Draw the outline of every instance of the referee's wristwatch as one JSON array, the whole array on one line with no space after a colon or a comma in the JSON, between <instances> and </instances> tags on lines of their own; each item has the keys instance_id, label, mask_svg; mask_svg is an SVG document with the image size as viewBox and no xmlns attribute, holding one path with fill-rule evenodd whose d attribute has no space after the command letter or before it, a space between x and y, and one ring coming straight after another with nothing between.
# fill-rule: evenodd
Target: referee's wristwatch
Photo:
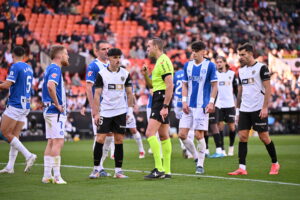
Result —
<instances>
[{"instance_id":1,"label":"referee's wristwatch","mask_svg":"<svg viewBox=\"0 0 300 200\"><path fill-rule=\"evenodd\" d=\"M163 108L169 108L169 105L165 104L163 104Z\"/></svg>"}]
</instances>

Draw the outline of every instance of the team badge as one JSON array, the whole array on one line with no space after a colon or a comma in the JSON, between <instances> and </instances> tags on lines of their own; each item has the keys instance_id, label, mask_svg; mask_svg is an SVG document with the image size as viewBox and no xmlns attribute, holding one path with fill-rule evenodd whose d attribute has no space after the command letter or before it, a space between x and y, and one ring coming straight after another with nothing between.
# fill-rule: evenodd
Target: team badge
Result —
<instances>
[{"instance_id":1,"label":"team badge","mask_svg":"<svg viewBox=\"0 0 300 200\"><path fill-rule=\"evenodd\" d=\"M206 72L206 69L202 69L201 72L203 74L207 73Z\"/></svg>"},{"instance_id":2,"label":"team badge","mask_svg":"<svg viewBox=\"0 0 300 200\"><path fill-rule=\"evenodd\" d=\"M51 76L52 78L56 78L57 76L56 72L55 74L54 72Z\"/></svg>"},{"instance_id":3,"label":"team badge","mask_svg":"<svg viewBox=\"0 0 300 200\"><path fill-rule=\"evenodd\" d=\"M122 76L121 79L121 81L124 81L125 79L126 78Z\"/></svg>"},{"instance_id":4,"label":"team badge","mask_svg":"<svg viewBox=\"0 0 300 200\"><path fill-rule=\"evenodd\" d=\"M91 76L93 73L93 71L89 71L88 74L88 76Z\"/></svg>"},{"instance_id":5,"label":"team badge","mask_svg":"<svg viewBox=\"0 0 300 200\"><path fill-rule=\"evenodd\" d=\"M256 71L254 69L252 72L252 75L254 75Z\"/></svg>"},{"instance_id":6,"label":"team badge","mask_svg":"<svg viewBox=\"0 0 300 200\"><path fill-rule=\"evenodd\" d=\"M229 76L229 80L231 80L231 76Z\"/></svg>"}]
</instances>

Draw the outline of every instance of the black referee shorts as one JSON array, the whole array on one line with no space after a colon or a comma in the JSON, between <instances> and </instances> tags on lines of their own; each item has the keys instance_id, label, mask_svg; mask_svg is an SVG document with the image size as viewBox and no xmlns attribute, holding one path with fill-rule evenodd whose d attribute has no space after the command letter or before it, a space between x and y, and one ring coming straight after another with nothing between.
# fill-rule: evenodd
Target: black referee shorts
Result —
<instances>
[{"instance_id":1,"label":"black referee shorts","mask_svg":"<svg viewBox=\"0 0 300 200\"><path fill-rule=\"evenodd\" d=\"M100 117L100 126L97 127L97 133L100 134L106 134L112 132L112 133L125 134L126 128L126 113L120 115L106 118L107 117Z\"/></svg>"},{"instance_id":2,"label":"black referee shorts","mask_svg":"<svg viewBox=\"0 0 300 200\"><path fill-rule=\"evenodd\" d=\"M250 130L252 126L254 130L260 133L260 132L264 132L268 131L268 118L261 119L259 116L260 112L260 109L259 111L249 112L244 112L240 111L239 118L238 126L238 130Z\"/></svg>"},{"instance_id":3,"label":"black referee shorts","mask_svg":"<svg viewBox=\"0 0 300 200\"><path fill-rule=\"evenodd\" d=\"M216 106L216 112L218 117L217 121L220 122L226 121L224 122L229 123L234 123L235 121L235 116L236 112L235 111L235 107L227 108L217 108Z\"/></svg>"},{"instance_id":4,"label":"black referee shorts","mask_svg":"<svg viewBox=\"0 0 300 200\"><path fill-rule=\"evenodd\" d=\"M155 91L153 94L152 104L150 118L154 119L162 123L163 124L169 124L170 107L169 105L169 109L168 116L163 120L160 114L161 109L163 108L163 104L165 97L165 90L158 90L160 91Z\"/></svg>"}]
</instances>

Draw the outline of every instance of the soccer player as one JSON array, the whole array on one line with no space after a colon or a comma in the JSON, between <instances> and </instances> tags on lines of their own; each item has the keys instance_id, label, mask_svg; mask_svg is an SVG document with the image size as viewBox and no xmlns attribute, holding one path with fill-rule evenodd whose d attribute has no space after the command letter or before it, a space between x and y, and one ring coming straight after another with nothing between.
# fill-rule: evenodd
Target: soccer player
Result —
<instances>
[{"instance_id":1,"label":"soccer player","mask_svg":"<svg viewBox=\"0 0 300 200\"><path fill-rule=\"evenodd\" d=\"M174 95L173 102L175 117L180 120L182 116L183 112L182 107L182 79L184 75L184 73L182 67L181 67L175 72L173 81L174 87ZM179 139L180 144L182 151L183 149L183 154L184 158L193 158L193 157L189 151L187 150L186 149L180 138ZM194 132L191 128L188 134L192 141L194 141Z\"/></svg>"},{"instance_id":2,"label":"soccer player","mask_svg":"<svg viewBox=\"0 0 300 200\"><path fill-rule=\"evenodd\" d=\"M215 64L204 58L206 45L201 41L197 41L191 44L193 60L187 62L184 67L184 73L182 91L183 115L180 121L179 128L180 128L179 135L187 149L193 154L195 161L197 161L196 168L196 174L204 174L204 164L206 144L204 137L204 132L208 130L208 122L209 118L208 113L214 112L214 103L217 91L217 80ZM198 153L193 142L193 141L187 137L188 132L191 127L193 127L195 131L195 136L199 145L197 145Z\"/></svg>"},{"instance_id":3,"label":"soccer player","mask_svg":"<svg viewBox=\"0 0 300 200\"><path fill-rule=\"evenodd\" d=\"M246 43L238 47L239 61L242 67L239 70L239 81L236 113L239 113L238 124L238 134L240 139L238 152L239 162L239 167L236 171L228 173L230 175L247 175L246 165L247 145L249 134L251 127L258 132L260 140L264 143L272 161L271 169L269 174L273 175L279 173L280 166L278 162L274 144L270 138L268 130L268 103L271 95L270 78L270 72L265 64L258 62L254 59L254 49L252 45L248 43Z\"/></svg>"},{"instance_id":4,"label":"soccer player","mask_svg":"<svg viewBox=\"0 0 300 200\"><path fill-rule=\"evenodd\" d=\"M1 125L1 131L4 137L10 145L9 160L5 168L0 171L0 173L14 173L14 166L16 158L19 151L23 154L26 160L26 166L24 172L28 172L34 163L37 157L36 155L29 152L27 148L22 144L18 138L23 126L27 116L30 111L31 88L32 84L33 76L33 71L31 67L27 64L23 62L25 51L23 47L17 46L13 49L13 56L14 64L11 66L9 74L5 82L0 84L0 90L9 89L9 96L6 108L2 116Z\"/></svg>"},{"instance_id":5,"label":"soccer player","mask_svg":"<svg viewBox=\"0 0 300 200\"><path fill-rule=\"evenodd\" d=\"M147 50L148 56L157 59L155 66L152 72L152 80L149 78L146 65L143 66L142 73L146 81L148 86L153 89L153 95L152 102L151 113L146 132L147 139L149 143L150 147L152 151L155 163L155 167L150 174L144 177L146 179L171 178L171 158L172 146L171 141L168 134L169 128L169 115L170 105L172 97L173 91L173 77L174 69L172 64L170 60L163 52L164 43L160 38L153 38L148 41L147 46ZM158 131L161 142L161 148L157 138L156 134ZM161 157L161 150L163 157L163 163Z\"/></svg>"},{"instance_id":6,"label":"soccer player","mask_svg":"<svg viewBox=\"0 0 300 200\"><path fill-rule=\"evenodd\" d=\"M229 141L228 156L234 156L234 143L236 134L235 127L235 108L234 95L237 95L237 83L234 70L229 70L229 66L226 62L226 57L219 56L216 60L217 67L218 87L218 93L216 102L216 106L217 120L220 134L221 138L221 144L224 150L224 138L223 134L224 126L224 121L226 122L229 128ZM223 154L225 153L227 152L223 152Z\"/></svg>"},{"instance_id":7,"label":"soccer player","mask_svg":"<svg viewBox=\"0 0 300 200\"><path fill-rule=\"evenodd\" d=\"M206 151L206 155L210 158L220 158L226 156L225 149L223 152L224 147L222 144L221 139L221 135L220 135L218 126L217 121L217 114L215 109L215 112L209 114L209 128L213 136L216 148L216 152L214 154L210 155L208 155L209 154L208 145L208 132L207 135L205 137L206 144L207 146Z\"/></svg>"},{"instance_id":8,"label":"soccer player","mask_svg":"<svg viewBox=\"0 0 300 200\"><path fill-rule=\"evenodd\" d=\"M94 155L99 162L102 155L102 151L105 137L100 136L112 132L114 136L115 146L114 156L115 160L115 171L114 178L128 178L121 169L123 161L123 142L126 126L126 116L133 115L133 113L131 113L133 104L132 85L129 73L128 71L120 67L120 59L123 52L117 48L112 48L107 52L110 65L99 72L94 85L95 89L92 112L96 125L98 125L97 138L95 145L95 150ZM100 95L102 99L100 103ZM127 97L125 99L125 92ZM126 105L127 102L128 108Z\"/></svg>"},{"instance_id":9,"label":"soccer player","mask_svg":"<svg viewBox=\"0 0 300 200\"><path fill-rule=\"evenodd\" d=\"M108 67L109 63L107 53L110 48L110 44L108 42L99 40L101 41L96 42L94 51L97 57L96 59L89 64L86 73L86 91L87 99L90 104L91 108L93 104L93 96L95 89L94 84L98 73L103 69ZM108 135L98 135L97 137L97 128L92 117L93 132L95 137L94 138L93 148L94 160L94 166L93 170L89 176L89 178L94 179L99 177L103 177L110 176L110 174L105 171L103 165L104 162L108 154L110 147L113 142L113 136L110 132ZM99 137L103 137L101 140L103 139L105 141L103 147L103 154L101 160L97 159L95 159L99 156L94 154L100 151L95 149L96 148L95 143L97 139L100 140ZM82 111L84 114L85 108L83 106Z\"/></svg>"},{"instance_id":10,"label":"soccer player","mask_svg":"<svg viewBox=\"0 0 300 200\"><path fill-rule=\"evenodd\" d=\"M56 45L51 47L50 52L50 56L52 64L47 67L44 74L42 92L42 100L44 104L44 116L46 127L46 139L48 140L46 148L44 154L44 175L42 179L43 183L65 184L68 183L62 179L60 171L61 162L61 158L60 154L64 144L64 140L65 124L67 119L66 110L66 95L62 73L61 68L69 65L69 58L67 50L64 46L60 45ZM53 170L54 178L52 175L52 169Z\"/></svg>"}]
</instances>

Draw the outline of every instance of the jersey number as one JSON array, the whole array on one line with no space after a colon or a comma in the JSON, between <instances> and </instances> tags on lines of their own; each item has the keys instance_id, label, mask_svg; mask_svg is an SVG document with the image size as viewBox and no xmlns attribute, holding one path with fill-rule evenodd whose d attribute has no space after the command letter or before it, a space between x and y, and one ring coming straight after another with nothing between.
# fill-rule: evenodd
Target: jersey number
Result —
<instances>
[{"instance_id":1,"label":"jersey number","mask_svg":"<svg viewBox=\"0 0 300 200\"><path fill-rule=\"evenodd\" d=\"M181 92L180 91L182 87L182 82L183 81L179 80L177 82L176 80L176 85L175 94L177 95L181 95Z\"/></svg>"},{"instance_id":2,"label":"jersey number","mask_svg":"<svg viewBox=\"0 0 300 200\"><path fill-rule=\"evenodd\" d=\"M32 77L31 76L27 76L26 85L26 92L29 93L30 91L32 82L31 81Z\"/></svg>"}]
</instances>

